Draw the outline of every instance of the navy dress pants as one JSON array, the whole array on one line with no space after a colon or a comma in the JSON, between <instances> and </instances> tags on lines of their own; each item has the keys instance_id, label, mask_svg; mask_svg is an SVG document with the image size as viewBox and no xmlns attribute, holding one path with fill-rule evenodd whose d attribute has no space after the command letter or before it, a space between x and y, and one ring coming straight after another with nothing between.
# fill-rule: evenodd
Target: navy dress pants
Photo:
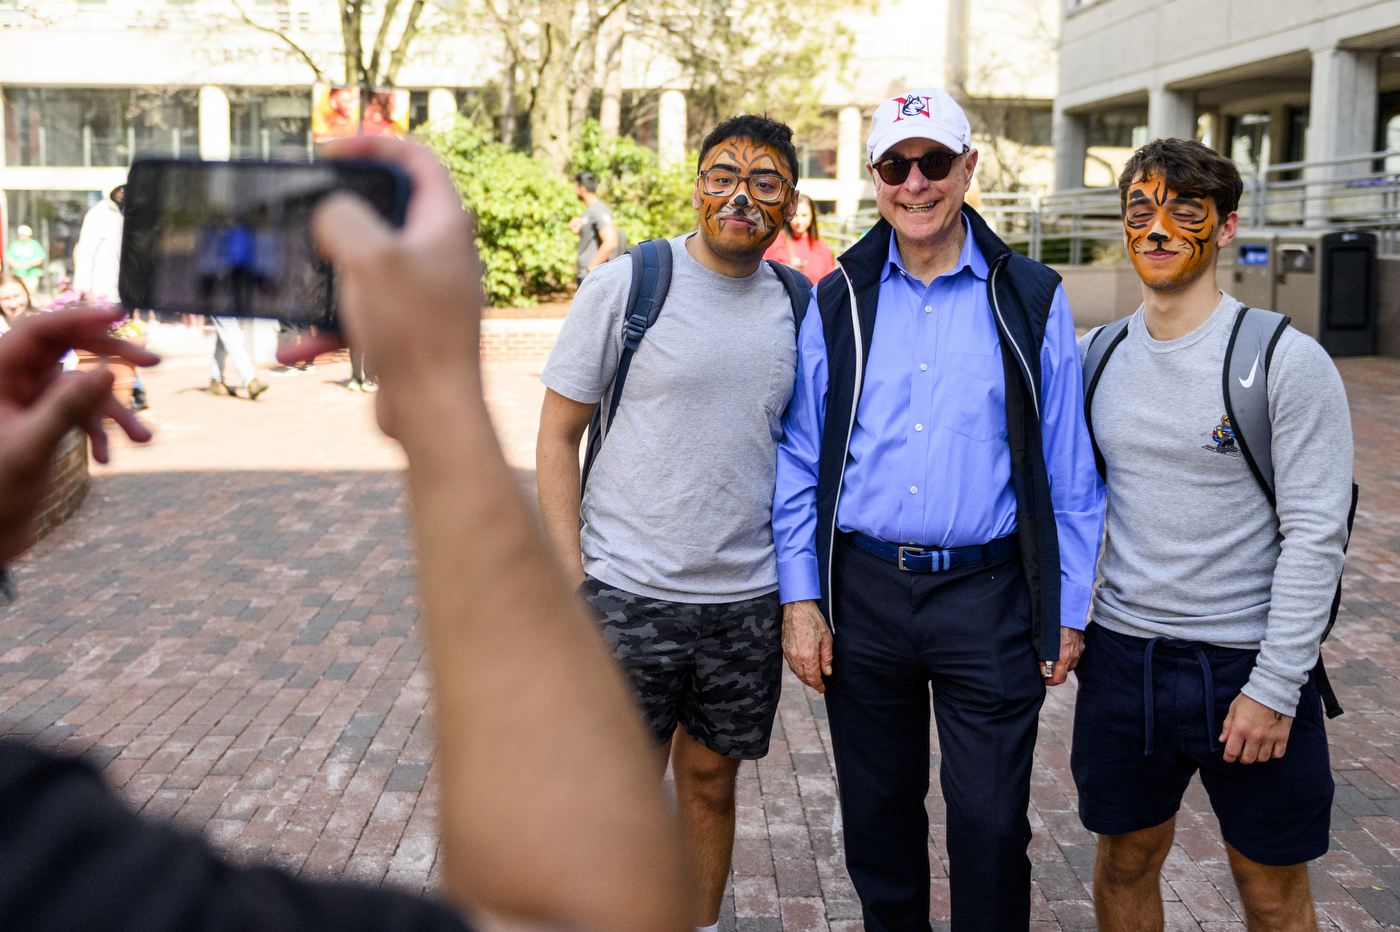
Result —
<instances>
[{"instance_id":1,"label":"navy dress pants","mask_svg":"<svg viewBox=\"0 0 1400 932\"><path fill-rule=\"evenodd\" d=\"M1027 852L1031 831L1027 814L1033 751L1045 686L1030 637L1029 594L1015 553L995 562L938 573L910 573L858 549L842 534L833 554L834 659L825 694L840 792L848 870L861 901L866 932L929 932L930 900L929 823L924 803L929 787L930 686L941 752L941 787L946 807L953 932L1025 932L1029 924L1031 867Z\"/></svg>"}]
</instances>

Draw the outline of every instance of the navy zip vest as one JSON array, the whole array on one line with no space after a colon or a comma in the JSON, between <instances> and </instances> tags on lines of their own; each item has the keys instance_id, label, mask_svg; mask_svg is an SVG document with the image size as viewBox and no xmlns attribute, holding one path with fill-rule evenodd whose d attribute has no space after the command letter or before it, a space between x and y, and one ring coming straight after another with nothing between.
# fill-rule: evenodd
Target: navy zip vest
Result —
<instances>
[{"instance_id":1,"label":"navy zip vest","mask_svg":"<svg viewBox=\"0 0 1400 932\"><path fill-rule=\"evenodd\" d=\"M1011 481L1017 504L1017 532L1023 572L1029 588L1033 642L1040 660L1058 660L1060 635L1060 566L1058 540L1041 437L1042 404L1040 354L1050 308L1061 277L1054 270L1013 252L971 207L963 207L971 232L988 265L988 300L996 320L1004 363L1007 433L1011 464ZM828 390L816 492L818 516L816 545L822 589L821 610L833 628L838 621L831 613L831 558L837 511L858 395L874 332L881 276L887 259L892 226L884 219L839 258L841 267L821 280L817 292L828 360ZM850 305L853 291L857 306L858 334Z\"/></svg>"}]
</instances>

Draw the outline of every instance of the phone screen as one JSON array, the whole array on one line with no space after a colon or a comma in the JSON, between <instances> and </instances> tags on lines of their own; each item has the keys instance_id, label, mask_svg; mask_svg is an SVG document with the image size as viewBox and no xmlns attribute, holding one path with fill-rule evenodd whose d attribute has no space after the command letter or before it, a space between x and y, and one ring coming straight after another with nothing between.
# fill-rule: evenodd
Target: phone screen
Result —
<instances>
[{"instance_id":1,"label":"phone screen","mask_svg":"<svg viewBox=\"0 0 1400 932\"><path fill-rule=\"evenodd\" d=\"M401 226L408 197L408 179L394 166L346 162L294 163L143 160L132 165L125 193L125 218L119 281L121 302L131 308L221 316L273 318L292 326L336 330L334 279L330 265L316 255L308 222L316 206L327 194L345 189L363 197L392 224Z\"/></svg>"}]
</instances>

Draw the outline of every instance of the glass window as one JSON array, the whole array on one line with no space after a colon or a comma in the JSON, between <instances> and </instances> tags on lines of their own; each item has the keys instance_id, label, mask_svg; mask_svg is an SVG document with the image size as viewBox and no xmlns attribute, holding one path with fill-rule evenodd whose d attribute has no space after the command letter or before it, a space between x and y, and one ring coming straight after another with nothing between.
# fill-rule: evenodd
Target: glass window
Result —
<instances>
[{"instance_id":1,"label":"glass window","mask_svg":"<svg viewBox=\"0 0 1400 932\"><path fill-rule=\"evenodd\" d=\"M10 88L4 90L6 163L18 166L126 166L138 155L174 156L198 154L198 114L197 91L190 89L152 90L124 89Z\"/></svg>"},{"instance_id":2,"label":"glass window","mask_svg":"<svg viewBox=\"0 0 1400 932\"><path fill-rule=\"evenodd\" d=\"M798 150L799 160L799 179L828 179L836 177L837 169L837 151L833 148L818 148L810 146L803 146Z\"/></svg>"},{"instance_id":3,"label":"glass window","mask_svg":"<svg viewBox=\"0 0 1400 932\"><path fill-rule=\"evenodd\" d=\"M44 248L48 257L39 291L53 293L61 279L72 277L72 250L77 241L85 213L102 199L103 193L99 191L8 190L6 194L7 218L6 243L13 241L21 224L33 229L34 237Z\"/></svg>"},{"instance_id":4,"label":"glass window","mask_svg":"<svg viewBox=\"0 0 1400 932\"><path fill-rule=\"evenodd\" d=\"M428 122L428 100L429 92L425 90L412 90L410 94L409 129L413 131Z\"/></svg>"},{"instance_id":5,"label":"glass window","mask_svg":"<svg viewBox=\"0 0 1400 932\"><path fill-rule=\"evenodd\" d=\"M1088 146L1095 147L1138 148L1147 141L1147 112L1145 108L1135 108L1124 110L1103 112L1090 114L1088 121Z\"/></svg>"},{"instance_id":6,"label":"glass window","mask_svg":"<svg viewBox=\"0 0 1400 932\"><path fill-rule=\"evenodd\" d=\"M1243 170L1257 171L1271 162L1270 151L1270 114L1266 112L1254 112L1230 117L1228 122L1229 156Z\"/></svg>"},{"instance_id":7,"label":"glass window","mask_svg":"<svg viewBox=\"0 0 1400 932\"><path fill-rule=\"evenodd\" d=\"M310 127L311 100L309 89L279 88L275 90L230 90L231 156L235 159L311 160L313 154Z\"/></svg>"}]
</instances>

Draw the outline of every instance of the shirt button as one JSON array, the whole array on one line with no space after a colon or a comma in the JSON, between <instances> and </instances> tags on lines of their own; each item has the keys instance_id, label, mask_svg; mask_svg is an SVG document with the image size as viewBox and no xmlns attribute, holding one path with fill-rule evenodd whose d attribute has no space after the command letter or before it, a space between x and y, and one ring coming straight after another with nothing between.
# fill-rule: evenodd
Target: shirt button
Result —
<instances>
[{"instance_id":1,"label":"shirt button","mask_svg":"<svg viewBox=\"0 0 1400 932\"><path fill-rule=\"evenodd\" d=\"M915 430L917 431L921 431L922 429L922 425L920 424L916 424L915 426Z\"/></svg>"},{"instance_id":2,"label":"shirt button","mask_svg":"<svg viewBox=\"0 0 1400 932\"><path fill-rule=\"evenodd\" d=\"M928 368L927 364L921 364L920 366L920 370L925 372Z\"/></svg>"},{"instance_id":3,"label":"shirt button","mask_svg":"<svg viewBox=\"0 0 1400 932\"><path fill-rule=\"evenodd\" d=\"M911 494L916 494L918 490L916 486L911 486L910 489Z\"/></svg>"},{"instance_id":4,"label":"shirt button","mask_svg":"<svg viewBox=\"0 0 1400 932\"><path fill-rule=\"evenodd\" d=\"M932 308L931 306L926 306L924 310L925 310L926 313L931 312Z\"/></svg>"}]
</instances>

